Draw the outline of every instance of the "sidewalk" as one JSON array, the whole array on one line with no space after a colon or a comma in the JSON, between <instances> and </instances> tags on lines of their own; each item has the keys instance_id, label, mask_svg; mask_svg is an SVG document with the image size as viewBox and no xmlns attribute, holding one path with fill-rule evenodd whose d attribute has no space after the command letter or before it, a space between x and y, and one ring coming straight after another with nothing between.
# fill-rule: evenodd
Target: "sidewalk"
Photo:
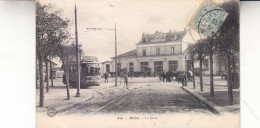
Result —
<instances>
[{"instance_id":1,"label":"sidewalk","mask_svg":"<svg viewBox=\"0 0 260 128\"><path fill-rule=\"evenodd\" d=\"M240 90L238 89L233 89L233 95L234 105L229 105L228 96L228 89L226 80L222 80L221 77L214 77L214 95L216 96L212 97L210 95L210 78L208 77L203 77L203 91L204 92L200 91L199 77L195 78L195 83L196 87L194 90L193 86L193 82L192 81L188 82L188 83L187 87L184 87L185 90L195 95L196 97L201 98L201 100L206 102L208 104L214 109L215 109L220 113L231 112L235 112L235 113L240 111Z\"/></svg>"},{"instance_id":2,"label":"sidewalk","mask_svg":"<svg viewBox=\"0 0 260 128\"><path fill-rule=\"evenodd\" d=\"M95 90L97 90L112 89L115 93L119 92L117 90L123 87L120 87L124 84L116 86L115 88L115 84L111 82L109 83L102 83L102 81L100 86L94 86L87 89L81 89L80 92L80 97L75 97L76 95L77 89L75 88L70 88L70 100L67 100L67 91L66 87L62 82L62 80L58 78L59 79L54 79L54 87L49 86L49 92L47 93L45 88L44 93L44 107L39 107L39 95L40 91L38 87L36 90L36 111L39 112L46 112L47 108L52 107L56 109L58 111L62 111L76 106L83 102L92 98L93 98L94 93L96 93ZM109 95L111 94L107 92L105 95Z\"/></svg>"}]
</instances>

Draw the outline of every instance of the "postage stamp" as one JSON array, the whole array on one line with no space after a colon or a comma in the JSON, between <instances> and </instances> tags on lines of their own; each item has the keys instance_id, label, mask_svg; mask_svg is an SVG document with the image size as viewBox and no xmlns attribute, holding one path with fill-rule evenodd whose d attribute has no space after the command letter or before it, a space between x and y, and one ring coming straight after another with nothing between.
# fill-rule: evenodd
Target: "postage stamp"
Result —
<instances>
[{"instance_id":1,"label":"postage stamp","mask_svg":"<svg viewBox=\"0 0 260 128\"><path fill-rule=\"evenodd\" d=\"M228 13L214 3L209 0L205 0L197 11L194 16L190 21L188 26L192 28L200 34L206 37L210 36L214 33L216 33L222 24L225 20L228 14Z\"/></svg>"}]
</instances>

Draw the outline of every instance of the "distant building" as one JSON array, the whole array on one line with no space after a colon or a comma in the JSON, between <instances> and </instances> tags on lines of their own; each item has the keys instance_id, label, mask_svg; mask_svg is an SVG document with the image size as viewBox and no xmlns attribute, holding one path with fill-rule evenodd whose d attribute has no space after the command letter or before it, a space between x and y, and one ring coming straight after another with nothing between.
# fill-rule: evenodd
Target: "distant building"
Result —
<instances>
[{"instance_id":1,"label":"distant building","mask_svg":"<svg viewBox=\"0 0 260 128\"><path fill-rule=\"evenodd\" d=\"M55 78L56 78L56 74L59 68L55 67L57 66L57 64L53 62L54 61L48 59L48 64L47 62L48 66L48 72L50 73L50 66L52 66L52 74L54 75L51 75ZM36 59L36 78L39 79L39 61L40 60ZM46 73L46 68L44 60L42 63L43 73L44 78ZM50 74L48 75L50 76Z\"/></svg>"},{"instance_id":2,"label":"distant building","mask_svg":"<svg viewBox=\"0 0 260 128\"><path fill-rule=\"evenodd\" d=\"M160 72L175 71L185 71L185 64L187 67L187 71L191 70L191 62L187 56L186 58L186 64L185 62L185 57L184 52L190 43L183 40L188 34L188 30L184 29L184 31L170 31L166 33L157 31L153 34L147 34L143 33L140 41L136 45L136 49L124 53L117 56L117 66L118 70L121 69L127 69L127 72L132 71L136 72L140 72L144 69L147 68L151 70L151 73L155 73L156 75ZM214 56L214 74L222 74L219 72L225 71L225 63L222 59L218 59L218 57ZM115 72L115 57L111 57L112 61L113 62L107 61L103 63L103 69L104 73L107 72ZM207 56L203 62L204 74L209 74L209 60ZM195 64L195 68L199 68L199 64L197 61Z\"/></svg>"},{"instance_id":3,"label":"distant building","mask_svg":"<svg viewBox=\"0 0 260 128\"><path fill-rule=\"evenodd\" d=\"M114 69L112 69L112 61L106 61L102 63L101 75L103 75L105 73L114 72Z\"/></svg>"}]
</instances>

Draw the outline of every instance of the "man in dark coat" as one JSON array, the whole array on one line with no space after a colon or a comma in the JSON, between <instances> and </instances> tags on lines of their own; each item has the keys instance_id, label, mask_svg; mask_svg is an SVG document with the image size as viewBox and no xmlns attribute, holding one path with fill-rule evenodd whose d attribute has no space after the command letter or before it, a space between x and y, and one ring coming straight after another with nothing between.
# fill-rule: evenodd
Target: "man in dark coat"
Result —
<instances>
[{"instance_id":1,"label":"man in dark coat","mask_svg":"<svg viewBox=\"0 0 260 128\"><path fill-rule=\"evenodd\" d=\"M108 84L108 74L106 72L104 75L105 79L104 83L107 82Z\"/></svg>"},{"instance_id":2,"label":"man in dark coat","mask_svg":"<svg viewBox=\"0 0 260 128\"><path fill-rule=\"evenodd\" d=\"M162 74L163 79L163 83L165 81L166 77L166 75L164 71Z\"/></svg>"}]
</instances>

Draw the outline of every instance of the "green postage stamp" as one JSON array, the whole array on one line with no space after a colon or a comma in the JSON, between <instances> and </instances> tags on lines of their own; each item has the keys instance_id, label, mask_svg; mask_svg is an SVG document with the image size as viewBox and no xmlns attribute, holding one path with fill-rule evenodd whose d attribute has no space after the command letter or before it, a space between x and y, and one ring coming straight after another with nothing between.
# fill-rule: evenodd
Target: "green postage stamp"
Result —
<instances>
[{"instance_id":1,"label":"green postage stamp","mask_svg":"<svg viewBox=\"0 0 260 128\"><path fill-rule=\"evenodd\" d=\"M205 36L206 37L210 36L214 33L216 33L224 21L228 14L228 13L224 11L224 10L214 3L209 0L205 0L201 5L190 21L188 25L190 27L196 31L201 35Z\"/></svg>"}]
</instances>

